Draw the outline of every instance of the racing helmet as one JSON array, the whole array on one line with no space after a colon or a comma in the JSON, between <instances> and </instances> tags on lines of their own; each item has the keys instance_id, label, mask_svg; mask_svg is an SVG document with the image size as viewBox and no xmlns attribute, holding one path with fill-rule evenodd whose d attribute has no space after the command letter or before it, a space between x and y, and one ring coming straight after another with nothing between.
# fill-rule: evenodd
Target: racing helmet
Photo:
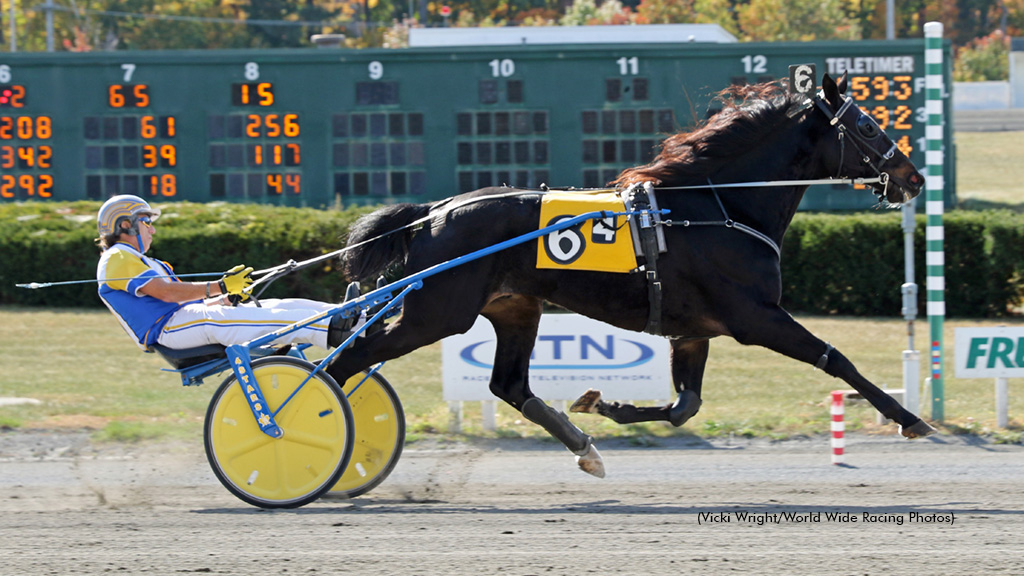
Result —
<instances>
[{"instance_id":1,"label":"racing helmet","mask_svg":"<svg viewBox=\"0 0 1024 576\"><path fill-rule=\"evenodd\" d=\"M129 234L133 235L137 233L137 220L143 216L149 216L152 220L156 220L162 212L158 208L153 208L143 199L133 195L117 195L107 200L101 207L97 216L98 233L100 238L120 232L120 221L127 220L130 224Z\"/></svg>"}]
</instances>

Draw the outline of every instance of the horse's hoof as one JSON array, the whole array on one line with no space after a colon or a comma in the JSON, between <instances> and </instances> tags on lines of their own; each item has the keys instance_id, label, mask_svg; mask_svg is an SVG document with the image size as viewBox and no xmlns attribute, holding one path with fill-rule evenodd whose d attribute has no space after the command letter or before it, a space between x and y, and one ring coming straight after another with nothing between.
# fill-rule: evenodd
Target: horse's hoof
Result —
<instances>
[{"instance_id":1,"label":"horse's hoof","mask_svg":"<svg viewBox=\"0 0 1024 576\"><path fill-rule=\"evenodd\" d=\"M683 390L680 394L677 400L669 409L669 422L674 426L678 427L682 425L697 413L703 402L698 395L691 390Z\"/></svg>"},{"instance_id":2,"label":"horse's hoof","mask_svg":"<svg viewBox=\"0 0 1024 576\"><path fill-rule=\"evenodd\" d=\"M596 477L601 478L605 478L605 470L601 456L595 446L591 442L583 454L576 456L576 462L581 470Z\"/></svg>"},{"instance_id":3,"label":"horse's hoof","mask_svg":"<svg viewBox=\"0 0 1024 576\"><path fill-rule=\"evenodd\" d=\"M578 398L569 408L570 412L577 413L589 413L594 414L598 413L597 406L601 398L601 392L593 389L589 389L585 393Z\"/></svg>"},{"instance_id":4,"label":"horse's hoof","mask_svg":"<svg viewBox=\"0 0 1024 576\"><path fill-rule=\"evenodd\" d=\"M902 426L899 427L900 434L909 439L928 436L937 432L935 428L930 425L922 419L920 419L914 424L905 428Z\"/></svg>"}]
</instances>

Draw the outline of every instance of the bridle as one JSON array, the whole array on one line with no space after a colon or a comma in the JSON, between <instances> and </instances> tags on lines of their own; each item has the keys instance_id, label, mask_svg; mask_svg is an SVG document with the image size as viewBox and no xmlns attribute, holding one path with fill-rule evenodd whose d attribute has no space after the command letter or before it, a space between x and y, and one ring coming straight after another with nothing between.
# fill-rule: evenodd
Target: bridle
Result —
<instances>
[{"instance_id":1,"label":"bridle","mask_svg":"<svg viewBox=\"0 0 1024 576\"><path fill-rule=\"evenodd\" d=\"M882 166L896 155L898 148L895 142L888 138L872 118L861 111L852 98L843 96L843 104L833 113L826 100L823 92L819 92L813 99L814 104L824 113L830 125L836 129L840 150L840 157L836 172L836 178L846 178L841 174L845 158L845 144L848 139L860 156L862 161L878 175L883 188L877 195L881 197L886 195L889 182L889 174L883 171ZM888 147L883 151L887 143Z\"/></svg>"}]
</instances>

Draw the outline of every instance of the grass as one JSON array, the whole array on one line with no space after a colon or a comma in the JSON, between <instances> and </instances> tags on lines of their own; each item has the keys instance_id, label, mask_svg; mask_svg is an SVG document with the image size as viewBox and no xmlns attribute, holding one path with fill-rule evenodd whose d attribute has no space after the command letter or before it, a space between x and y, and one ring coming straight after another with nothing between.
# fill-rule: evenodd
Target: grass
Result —
<instances>
[{"instance_id":1,"label":"grass","mask_svg":"<svg viewBox=\"0 0 1024 576\"><path fill-rule=\"evenodd\" d=\"M1024 170L1020 158L1020 150L1024 140L1024 132L958 132L955 136L957 163L956 183L960 207L970 209L997 208L1007 208L1024 213Z\"/></svg>"},{"instance_id":2,"label":"grass","mask_svg":"<svg viewBox=\"0 0 1024 576\"><path fill-rule=\"evenodd\" d=\"M0 396L33 397L42 404L0 407L0 425L12 428L92 428L99 441L135 442L158 438L199 440L207 403L219 380L213 377L202 387L182 387L177 375L161 371L163 360L137 350L106 310L46 310L0 307ZM713 341L704 388L702 412L680 430L662 423L620 426L598 416L572 415L574 422L596 437L627 437L638 443L656 442L658 437L684 435L715 437L734 435L776 438L823 434L829 427L828 392L846 385L808 366L759 348L744 347L724 338ZM899 319L801 318L808 328L840 349L857 364L863 374L881 386L900 388L902 376L901 351L906 347L905 324ZM434 344L388 364L382 371L398 391L407 412L409 440L447 437L449 414L440 385L440 344ZM953 352L947 351L946 431L977 434L993 432L995 419L992 380L961 380L953 378ZM502 403L499 408L496 433L482 430L479 403L466 403L464 432L472 436L545 438L547 434ZM875 425L875 411L864 402L851 402L847 410L847 429L873 433L895 434L895 425ZM1010 394L1011 430L999 432L998 441L1018 443L1024 415L1024 395ZM995 325L996 321L946 320L947 342L952 343L956 326ZM998 322L1024 326L1024 318ZM925 321L917 324L917 334L926 334Z\"/></svg>"}]
</instances>

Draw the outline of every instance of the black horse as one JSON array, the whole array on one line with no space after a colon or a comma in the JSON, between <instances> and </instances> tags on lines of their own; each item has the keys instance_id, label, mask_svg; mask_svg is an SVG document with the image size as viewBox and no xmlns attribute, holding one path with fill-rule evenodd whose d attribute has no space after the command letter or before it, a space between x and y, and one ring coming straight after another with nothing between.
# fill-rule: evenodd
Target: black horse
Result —
<instances>
[{"instance_id":1,"label":"black horse","mask_svg":"<svg viewBox=\"0 0 1024 576\"><path fill-rule=\"evenodd\" d=\"M537 246L531 241L427 278L422 288L407 295L401 317L338 355L327 371L340 381L377 362L398 357L450 335L467 331L481 314L493 324L498 340L489 390L565 444L585 471L603 477L603 465L590 437L530 391L527 370L544 301L628 330L656 329L671 340L671 373L679 399L667 406L645 408L604 402L592 391L575 403L574 410L600 413L621 423L664 419L679 427L698 411L710 338L727 334L744 345L759 345L814 366L850 384L909 438L928 435L935 430L861 375L844 355L806 330L780 306L781 284L779 246L808 185L793 181L830 178L882 178L872 187L881 200L897 205L918 195L925 179L885 133L845 95L846 76L837 83L826 74L821 92L813 97L788 92L784 82L730 88L717 95L723 109L692 132L669 136L652 164L625 170L612 184L620 188L653 182L660 207L669 209L674 226L662 226L667 250L655 262L664 295L659 315L648 275L537 269ZM489 187L431 204L401 204L383 208L357 221L351 233L344 266L350 279L371 281L390 267L403 266L406 275L537 229L542 192ZM786 181L773 187L715 186L765 181ZM722 225L681 226L683 219ZM707 186L701 190L671 190L688 186ZM421 219L423 223L388 234Z\"/></svg>"}]
</instances>

